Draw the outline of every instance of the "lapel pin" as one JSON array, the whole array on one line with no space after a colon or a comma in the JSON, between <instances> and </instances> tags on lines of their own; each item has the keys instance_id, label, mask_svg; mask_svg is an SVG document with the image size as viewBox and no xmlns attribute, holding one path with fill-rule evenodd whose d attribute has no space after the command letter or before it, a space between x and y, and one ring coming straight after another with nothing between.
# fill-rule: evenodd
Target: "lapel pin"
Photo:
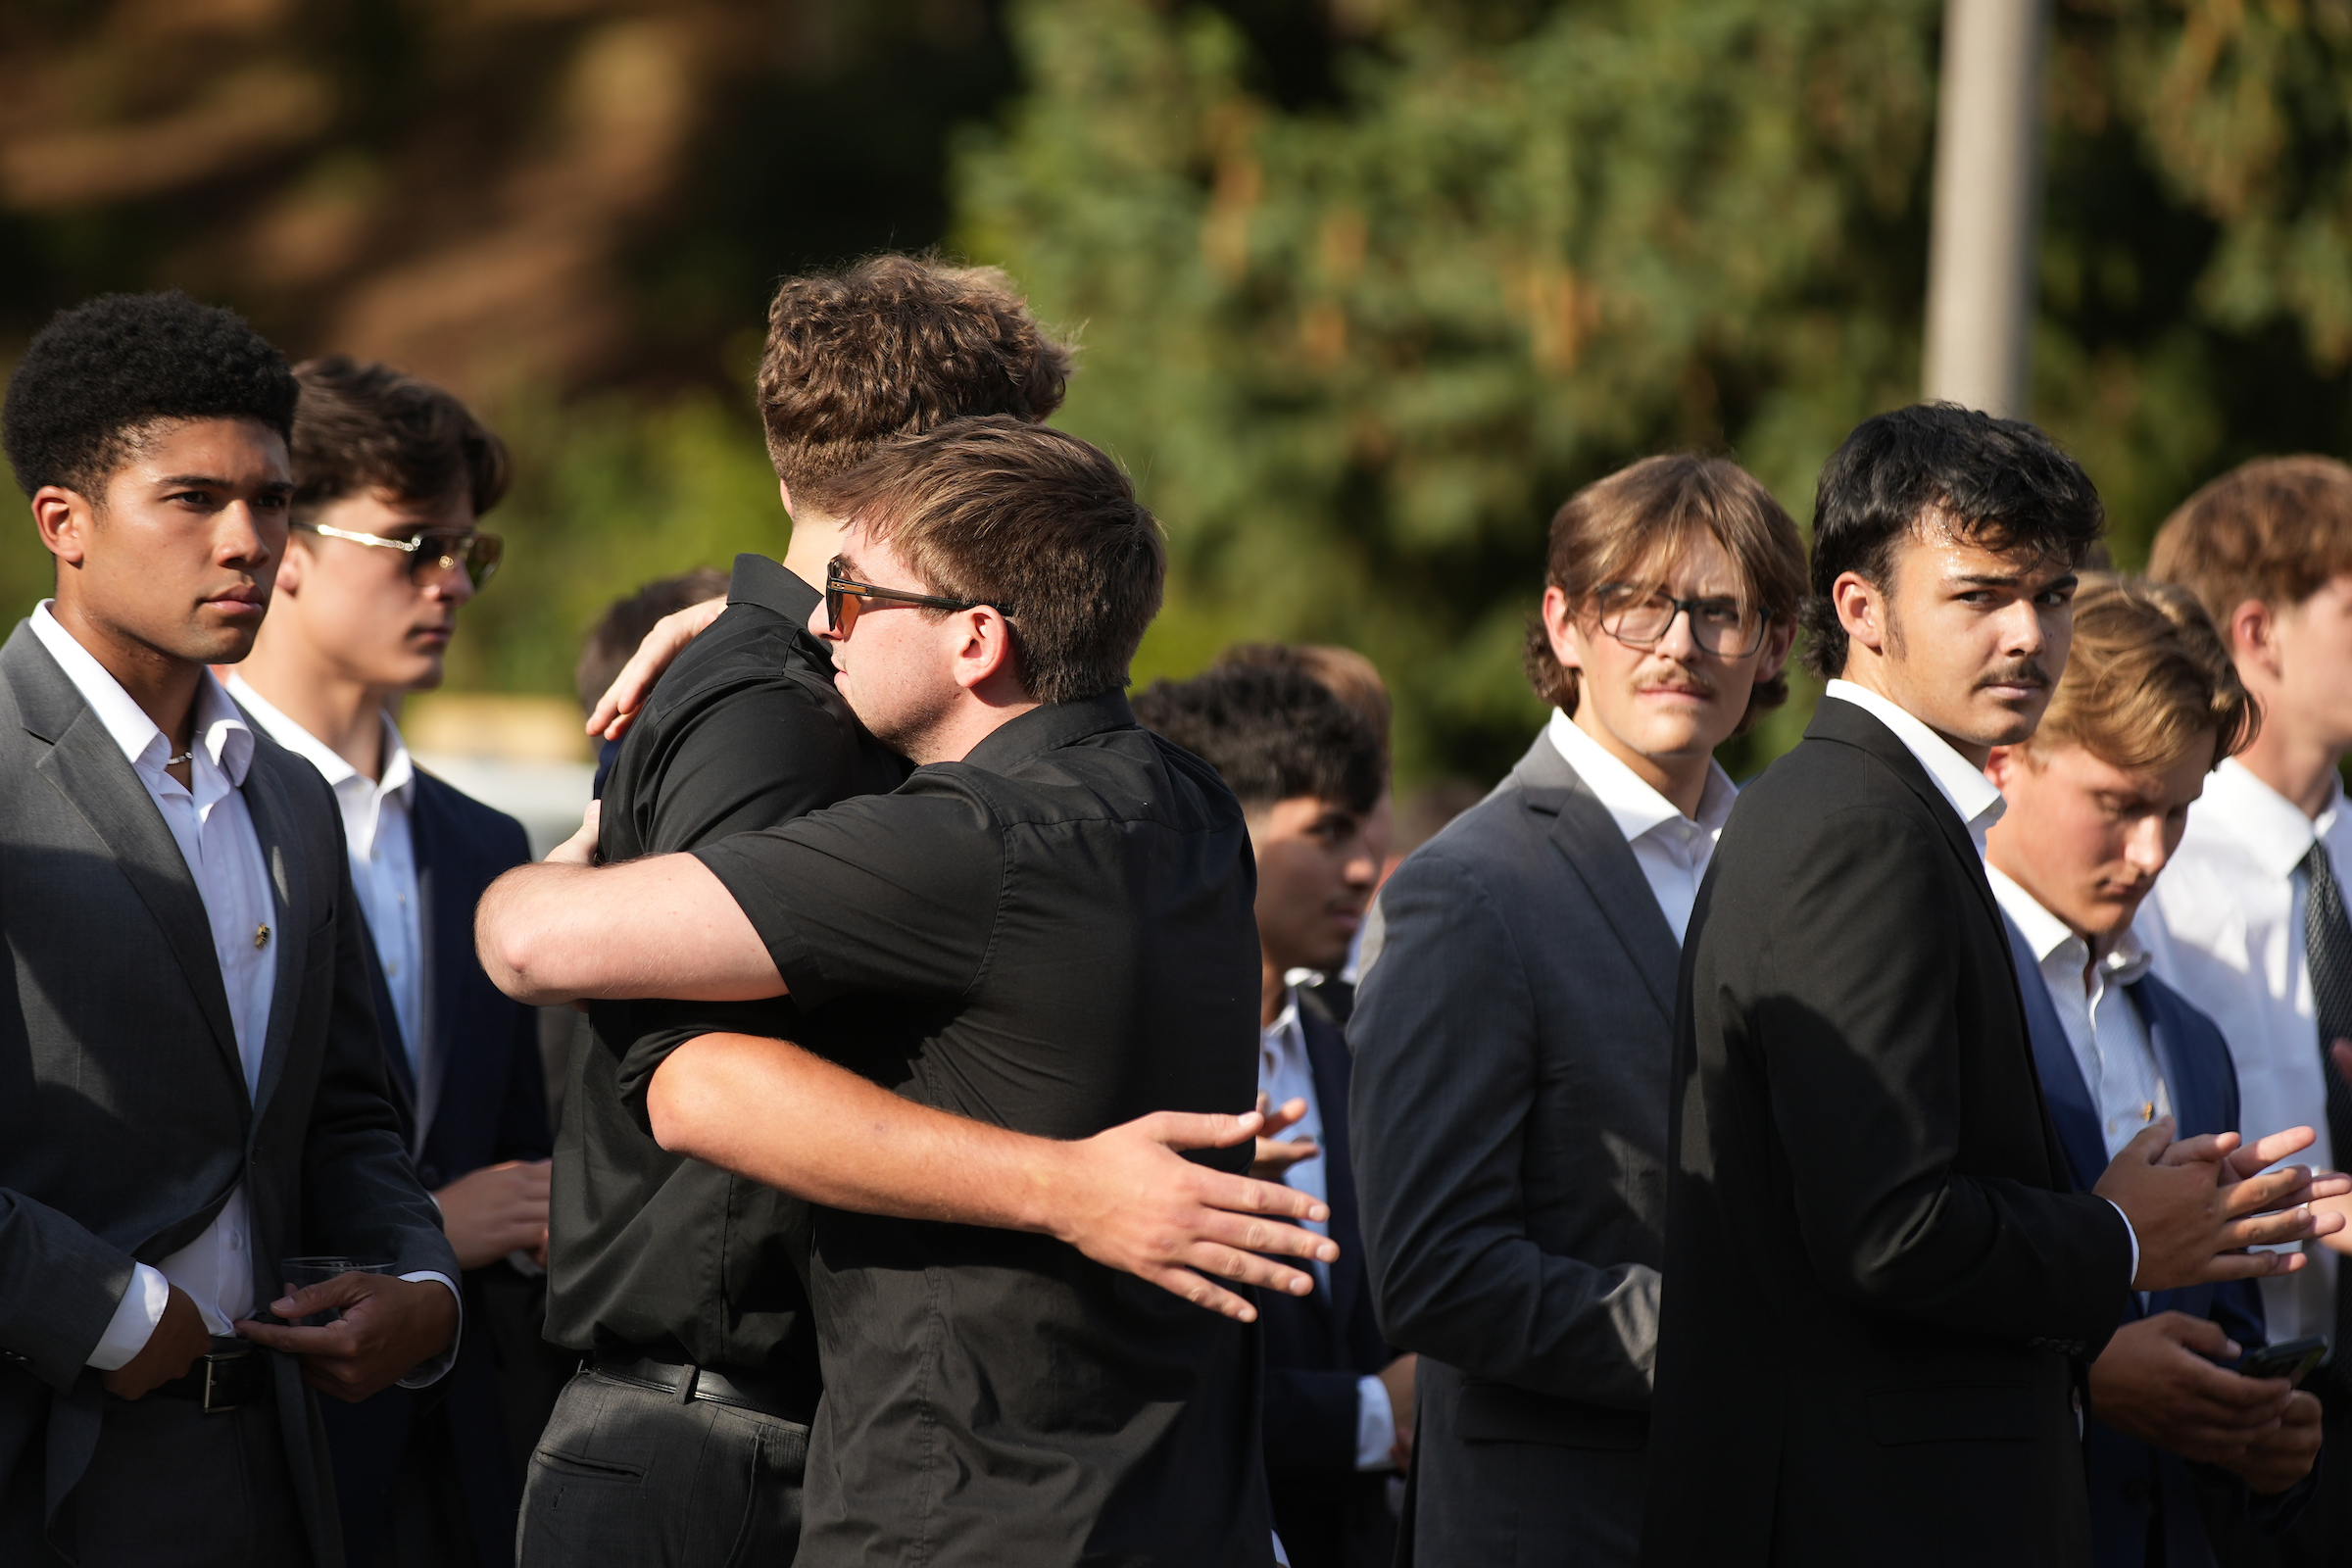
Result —
<instances>
[{"instance_id":1,"label":"lapel pin","mask_svg":"<svg viewBox=\"0 0 2352 1568\"><path fill-rule=\"evenodd\" d=\"M254 937L254 945L257 952L267 948L270 936L270 928L266 922L257 925Z\"/></svg>"}]
</instances>

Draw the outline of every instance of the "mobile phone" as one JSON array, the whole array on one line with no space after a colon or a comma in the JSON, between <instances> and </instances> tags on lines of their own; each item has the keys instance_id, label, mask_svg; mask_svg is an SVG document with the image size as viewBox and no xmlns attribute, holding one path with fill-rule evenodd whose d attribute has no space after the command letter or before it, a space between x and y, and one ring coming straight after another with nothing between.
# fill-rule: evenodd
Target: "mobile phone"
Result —
<instances>
[{"instance_id":1,"label":"mobile phone","mask_svg":"<svg viewBox=\"0 0 2352 1568\"><path fill-rule=\"evenodd\" d=\"M2322 1363L2328 1353L2329 1343L2326 1335L2311 1335L2259 1348L2248 1354L2238 1369L2244 1376L2263 1379L2282 1377L2298 1384Z\"/></svg>"}]
</instances>

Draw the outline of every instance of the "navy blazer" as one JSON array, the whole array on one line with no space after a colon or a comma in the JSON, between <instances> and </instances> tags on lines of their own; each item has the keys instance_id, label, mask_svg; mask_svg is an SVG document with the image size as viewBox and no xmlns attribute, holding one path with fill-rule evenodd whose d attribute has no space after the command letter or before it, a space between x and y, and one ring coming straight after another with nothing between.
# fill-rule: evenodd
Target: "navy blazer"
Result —
<instances>
[{"instance_id":1,"label":"navy blazer","mask_svg":"<svg viewBox=\"0 0 2352 1568\"><path fill-rule=\"evenodd\" d=\"M2095 1568L2144 1568L2151 1506L2161 1497L2167 1568L2214 1568L2188 1460L2103 1426L2094 1405L2085 1435ZM2239 1130L2238 1085L2226 1041L2210 1018L2150 973L2127 989L2145 1027L2182 1137ZM2109 1163L2100 1116L2052 1003L2038 965L2016 923L2003 916L2015 958L2038 1075L2077 1188L2089 1191ZM2128 1323L2170 1310L2216 1322L2244 1349L2267 1343L2259 1287L2249 1280L2152 1292L2143 1310L2138 1293L2131 1293L2123 1320Z\"/></svg>"},{"instance_id":2,"label":"navy blazer","mask_svg":"<svg viewBox=\"0 0 2352 1568\"><path fill-rule=\"evenodd\" d=\"M1347 1560L1363 1528L1348 1529L1349 1515L1370 1505L1385 1511L1385 1474L1356 1471L1359 1379L1380 1372L1396 1356L1381 1334L1367 1282L1348 1132L1351 1058L1343 1031L1302 996L1298 1014L1322 1120L1321 1150L1331 1235L1342 1254L1329 1268L1329 1285L1304 1298L1261 1292L1258 1300L1264 1359L1264 1450L1277 1531L1297 1568Z\"/></svg>"},{"instance_id":3,"label":"navy blazer","mask_svg":"<svg viewBox=\"0 0 2352 1568\"><path fill-rule=\"evenodd\" d=\"M379 1027L422 1185L431 1191L474 1170L507 1160L546 1158L552 1150L535 1009L510 1001L481 970L473 943L473 910L491 880L530 858L526 833L515 820L419 770L410 807L430 1010L439 1060L439 1082L421 1150L415 1138L416 1086L379 964L370 965ZM496 1376L504 1358L532 1349L512 1345L491 1305L490 1292L516 1281L501 1262L466 1273L460 1356L448 1379L421 1396L395 1387L356 1405L323 1401L349 1557L360 1568L373 1560L388 1532L394 1482L418 1416L438 1404L447 1411L449 1445L477 1553L485 1565L512 1562L520 1493L515 1451L538 1434L509 1434Z\"/></svg>"}]
</instances>

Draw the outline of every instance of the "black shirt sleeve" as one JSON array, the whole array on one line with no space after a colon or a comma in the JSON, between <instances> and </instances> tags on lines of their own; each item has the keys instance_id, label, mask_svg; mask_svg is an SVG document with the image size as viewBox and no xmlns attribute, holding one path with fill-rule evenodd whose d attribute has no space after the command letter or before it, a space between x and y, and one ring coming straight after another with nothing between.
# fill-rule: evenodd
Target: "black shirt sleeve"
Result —
<instances>
[{"instance_id":1,"label":"black shirt sleeve","mask_svg":"<svg viewBox=\"0 0 2352 1568\"><path fill-rule=\"evenodd\" d=\"M743 906L800 1007L810 1010L848 993L909 993L945 999L960 996L978 979L996 932L1005 875L1003 834L986 803L951 772L924 771L894 795L858 798L770 830L741 835L695 852Z\"/></svg>"}]
</instances>

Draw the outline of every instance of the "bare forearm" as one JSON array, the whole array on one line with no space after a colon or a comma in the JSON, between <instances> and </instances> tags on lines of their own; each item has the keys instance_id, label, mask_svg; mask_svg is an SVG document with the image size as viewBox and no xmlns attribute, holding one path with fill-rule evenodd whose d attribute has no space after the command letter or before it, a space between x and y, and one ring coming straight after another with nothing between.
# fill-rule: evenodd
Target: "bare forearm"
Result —
<instances>
[{"instance_id":1,"label":"bare forearm","mask_svg":"<svg viewBox=\"0 0 2352 1568\"><path fill-rule=\"evenodd\" d=\"M648 1108L656 1138L663 1147L821 1203L859 1212L1053 1233L1056 1192L1070 1176L1069 1145L1002 1129L917 1104L787 1042L742 1035L710 1033L678 1047L657 1071L648 1089Z\"/></svg>"},{"instance_id":2,"label":"bare forearm","mask_svg":"<svg viewBox=\"0 0 2352 1568\"><path fill-rule=\"evenodd\" d=\"M677 854L601 867L548 863L517 867L493 882L477 909L477 951L487 973L506 995L530 1004L553 1005L585 998L621 999L660 997L699 1001L737 1001L783 995L785 987L752 923L716 877L692 857Z\"/></svg>"}]
</instances>

